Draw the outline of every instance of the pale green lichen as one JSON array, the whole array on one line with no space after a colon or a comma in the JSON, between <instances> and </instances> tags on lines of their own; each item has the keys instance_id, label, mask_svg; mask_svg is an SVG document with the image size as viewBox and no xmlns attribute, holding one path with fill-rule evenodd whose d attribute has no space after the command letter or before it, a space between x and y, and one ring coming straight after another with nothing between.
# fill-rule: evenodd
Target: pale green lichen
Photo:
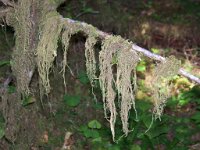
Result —
<instances>
[{"instance_id":1,"label":"pale green lichen","mask_svg":"<svg viewBox=\"0 0 200 150\"><path fill-rule=\"evenodd\" d=\"M29 86L32 76L34 69L34 50L30 49L31 45L30 38L31 40L31 27L30 29L31 23L31 15L30 11L32 3L31 1L23 0L17 2L17 8L14 8L14 12L13 13L8 20L14 27L15 31L15 50L13 51L12 60L12 69L17 81L17 86L18 92L24 95L28 95L29 93Z\"/></svg>"},{"instance_id":2,"label":"pale green lichen","mask_svg":"<svg viewBox=\"0 0 200 150\"><path fill-rule=\"evenodd\" d=\"M177 75L181 65L181 62L173 57L174 56L169 56L171 57L167 58L162 62L157 65L153 73L152 87L153 95L152 94L154 107L153 113L155 114L155 119L159 118L160 119L161 114L162 116L163 109L166 103L166 101L170 96L171 85L169 82L172 78L173 76Z\"/></svg>"},{"instance_id":3,"label":"pale green lichen","mask_svg":"<svg viewBox=\"0 0 200 150\"><path fill-rule=\"evenodd\" d=\"M124 132L127 137L127 135L129 131L128 126L129 112L132 107L134 108L136 115L136 120L137 118L137 112L135 108L135 93L137 88L136 79L136 75L135 71L136 66L139 61L139 57L137 53L134 51L130 51L131 45L131 43L130 43L125 44L124 42L124 45L123 50L120 51L118 55L117 72L117 77L116 84L118 92L118 96L121 100L121 109L120 113L122 122L123 133ZM132 76L134 76L133 81L131 81Z\"/></svg>"},{"instance_id":4,"label":"pale green lichen","mask_svg":"<svg viewBox=\"0 0 200 150\"><path fill-rule=\"evenodd\" d=\"M123 128L123 132L127 135L129 131L128 126L128 117L129 111L133 104L134 110L135 108L135 103L134 92L136 89L133 90L132 84L131 80L132 74L139 60L139 57L135 51L132 52L130 51L132 43L125 40L119 36L110 36L106 37L102 44L102 49L99 56L100 69L100 73L99 80L103 98L104 106L105 117L109 120L110 124L111 132L112 132L113 140L115 140L115 125L117 113L115 104L116 94L118 94L118 100L120 104L120 114ZM117 76L115 80L115 74L113 70L113 62L117 63ZM118 59L117 60L113 61L114 59ZM133 86L136 88L136 85ZM108 118L108 114L110 114L109 116ZM136 80L136 76L135 79L133 80Z\"/></svg>"},{"instance_id":5,"label":"pale green lichen","mask_svg":"<svg viewBox=\"0 0 200 150\"><path fill-rule=\"evenodd\" d=\"M38 45L36 54L37 56L37 62L38 70L40 78L40 83L44 89L44 94L48 94L50 91L50 85L49 76L50 70L57 55L58 40L62 29L63 28L63 24L61 20L60 19L60 15L54 12L52 12L46 15L46 19L41 23L41 34Z\"/></svg>"},{"instance_id":6,"label":"pale green lichen","mask_svg":"<svg viewBox=\"0 0 200 150\"><path fill-rule=\"evenodd\" d=\"M136 82L136 66L139 61L139 56L136 51L130 50L132 43L118 36L108 35L102 40L102 46L99 55L99 66L100 74L97 78L97 61L95 55L95 46L99 37L99 35L96 28L85 23L73 22L67 19L63 19L55 10L51 12L49 9L45 9L41 12L42 16L39 20L39 42L35 51L34 49L30 51L30 39L31 13L30 15L31 2L27 0L22 0L18 2L18 7L15 11L14 15L8 15L8 19L15 28L16 42L16 49L13 54L13 61L12 68L17 80L17 85L19 93L29 94L29 84L31 79L30 74L32 74L36 63L40 79L41 95L45 94L49 94L51 88L49 79L49 75L54 61L57 56L58 41L60 36L64 49L62 65L62 71L64 80L64 84L66 87L65 75L67 64L67 54L71 36L79 32L83 33L86 37L85 50L86 66L88 77L93 89L94 85L94 80L99 78L100 86L102 93L102 97L104 105L104 110L105 116L110 123L110 126L113 138L115 141L115 125L117 114L116 97L118 97L119 106L123 132L127 135L130 130L128 122L130 109L133 107L136 113L136 120L137 118L137 112L135 108L135 92L137 87ZM154 110L152 111L156 118L160 118L163 111L163 108L169 95L170 86L169 83L171 77L177 74L180 67L180 62L173 57L169 57L165 61L158 64L153 74L152 86ZM45 0L44 5L49 4L49 2ZM56 1L51 2L62 2L62 0Z\"/></svg>"}]
</instances>

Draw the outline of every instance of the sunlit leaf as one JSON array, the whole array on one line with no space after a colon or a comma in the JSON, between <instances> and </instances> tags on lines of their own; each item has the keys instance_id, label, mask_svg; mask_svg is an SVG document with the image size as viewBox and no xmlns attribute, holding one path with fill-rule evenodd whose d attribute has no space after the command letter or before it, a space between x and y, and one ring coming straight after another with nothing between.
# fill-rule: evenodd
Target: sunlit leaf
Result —
<instances>
[{"instance_id":1,"label":"sunlit leaf","mask_svg":"<svg viewBox=\"0 0 200 150\"><path fill-rule=\"evenodd\" d=\"M160 52L160 50L156 48L151 48L151 51L156 54L159 54Z\"/></svg>"},{"instance_id":2,"label":"sunlit leaf","mask_svg":"<svg viewBox=\"0 0 200 150\"><path fill-rule=\"evenodd\" d=\"M88 127L94 129L100 129L101 128L101 124L96 120L93 120L88 123Z\"/></svg>"},{"instance_id":3,"label":"sunlit leaf","mask_svg":"<svg viewBox=\"0 0 200 150\"><path fill-rule=\"evenodd\" d=\"M144 65L138 65L136 68L136 70L142 72L146 70L146 66Z\"/></svg>"}]
</instances>

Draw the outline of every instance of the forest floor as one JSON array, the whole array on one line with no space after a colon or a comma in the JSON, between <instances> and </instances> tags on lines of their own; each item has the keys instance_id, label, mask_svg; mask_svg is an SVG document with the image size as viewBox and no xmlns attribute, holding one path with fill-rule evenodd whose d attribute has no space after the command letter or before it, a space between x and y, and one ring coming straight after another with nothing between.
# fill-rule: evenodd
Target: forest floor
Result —
<instances>
[{"instance_id":1,"label":"forest floor","mask_svg":"<svg viewBox=\"0 0 200 150\"><path fill-rule=\"evenodd\" d=\"M129 150L152 149L160 150L171 149L192 149L197 150L200 146L200 87L191 82L185 78L179 76L175 77L173 82L175 86L172 92L173 95L168 102L161 121L156 120L147 135L143 133L150 126L151 120L151 113L147 114L150 109L149 102L146 102L151 95L147 86L149 77L153 67L151 64L155 62L146 58L138 65L137 73L139 77L138 85L139 89L137 94L138 104L138 110L142 117L137 122L134 117L134 112L131 113L130 120L130 125L136 129L126 138L121 139L118 144L112 142L111 135L108 122L104 118L101 99L101 91L98 89L94 89L98 99L97 104L93 99L91 88L85 70L84 45L84 37L75 36L73 40L69 52L69 66L73 75L68 71L67 83L68 83L67 89L63 89L62 79L62 75L55 74L56 78L51 84L54 90L50 96L51 100L47 111L42 113L47 118L45 123L40 123L41 132L39 145L33 145L32 149L36 148L41 149L60 149L62 145L67 143L75 149L94 150L92 149L102 150L106 149L111 150L121 150L125 149ZM155 53L166 57L172 55L181 60L184 69L197 76L200 77L200 4L199 0L173 0L163 1L143 0L139 1L127 0L122 1L120 0L67 0L67 2L60 6L58 10L63 16L89 23L103 31L129 39L140 46L148 49ZM10 61L14 43L14 30L1 24L0 35L0 86L2 86L4 81L12 74L10 67ZM121 123L117 121L117 135L121 135ZM67 139L64 138L69 132L74 135ZM1 141L0 149L4 146L6 147L5 141ZM15 88L12 84L9 88L13 93ZM0 116L0 131L4 130L1 124L2 120ZM60 60L56 60L59 64Z\"/></svg>"}]
</instances>

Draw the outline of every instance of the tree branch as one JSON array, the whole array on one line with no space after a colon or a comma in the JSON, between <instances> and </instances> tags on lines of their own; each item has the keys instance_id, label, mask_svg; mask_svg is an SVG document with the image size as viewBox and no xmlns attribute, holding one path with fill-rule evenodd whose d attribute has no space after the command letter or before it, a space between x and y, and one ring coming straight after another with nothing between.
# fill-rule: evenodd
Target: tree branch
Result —
<instances>
[{"instance_id":1,"label":"tree branch","mask_svg":"<svg viewBox=\"0 0 200 150\"><path fill-rule=\"evenodd\" d=\"M164 61L165 59L165 58L159 55L151 53L149 50L145 49L140 47L135 44L134 45L133 43L131 51L132 49L132 51L136 51L141 53L145 56L158 61ZM182 68L179 70L179 74L191 80L192 81L197 82L195 83L200 84L200 79L197 77L187 72L183 69ZM77 21L67 18L62 18L63 20L69 22L67 23L75 24L79 26L81 26L85 28L86 28L92 25L90 25L84 22ZM98 33L100 38L103 39L110 34L103 32L99 30L97 30Z\"/></svg>"}]
</instances>

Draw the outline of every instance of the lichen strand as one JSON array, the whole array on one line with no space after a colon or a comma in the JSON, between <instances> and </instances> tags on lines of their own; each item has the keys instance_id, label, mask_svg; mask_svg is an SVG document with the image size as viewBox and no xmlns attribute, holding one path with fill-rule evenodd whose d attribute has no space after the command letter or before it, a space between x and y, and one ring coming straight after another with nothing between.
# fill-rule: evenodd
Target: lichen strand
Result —
<instances>
[{"instance_id":1,"label":"lichen strand","mask_svg":"<svg viewBox=\"0 0 200 150\"><path fill-rule=\"evenodd\" d=\"M160 119L161 114L162 116L163 108L165 105L167 98L169 98L170 94L171 87L172 87L169 82L172 78L173 76L177 75L181 65L181 64L182 63L173 56L168 57L170 58L166 58L166 60L157 65L153 73L152 85L153 97L152 95L153 99L154 108L153 112L155 116L155 119L159 118Z\"/></svg>"},{"instance_id":2,"label":"lichen strand","mask_svg":"<svg viewBox=\"0 0 200 150\"><path fill-rule=\"evenodd\" d=\"M128 128L128 114L132 104L133 105L135 109L134 94L134 90L132 89L132 85L131 80L132 72L136 66L138 61L139 61L139 57L136 52L131 52L130 49L132 44L126 40L123 39L119 36L107 36L103 42L102 45L102 49L99 56L100 69L100 73L99 80L103 98L104 106L105 117L109 120L110 124L111 132L112 132L113 140L115 140L115 127L116 115L117 115L115 103L116 93L115 91L117 90L117 92L121 108L121 110L120 114L123 126L123 132L127 135L129 131ZM116 79L115 79L112 67L113 67L114 64L117 64L117 75ZM110 114L109 118L108 114Z\"/></svg>"},{"instance_id":3,"label":"lichen strand","mask_svg":"<svg viewBox=\"0 0 200 150\"><path fill-rule=\"evenodd\" d=\"M73 33L69 32L69 30L64 30L62 34L62 43L64 50L63 57L62 66L62 70L61 71L63 75L64 85L66 88L66 82L65 75L67 63L67 56L69 45L70 39L72 34Z\"/></svg>"},{"instance_id":4,"label":"lichen strand","mask_svg":"<svg viewBox=\"0 0 200 150\"><path fill-rule=\"evenodd\" d=\"M98 78L96 76L96 63L95 52L94 47L97 41L96 37L89 35L86 41L85 46L85 52L86 62L87 74L89 79L92 86L93 87L94 85L94 81L93 83L94 79Z\"/></svg>"},{"instance_id":5,"label":"lichen strand","mask_svg":"<svg viewBox=\"0 0 200 150\"><path fill-rule=\"evenodd\" d=\"M41 26L40 30L41 34L37 49L37 62L38 70L40 78L40 84L42 85L43 89L40 89L40 91L44 91L44 94L48 94L50 91L49 75L51 67L52 67L53 63L54 60L57 55L58 40L62 29L63 27L63 23L60 18L61 18L61 16L55 12L51 12L47 14L45 18L47 18L41 23L40 28Z\"/></svg>"},{"instance_id":6,"label":"lichen strand","mask_svg":"<svg viewBox=\"0 0 200 150\"><path fill-rule=\"evenodd\" d=\"M16 41L15 44L15 49L12 56L13 60L12 65L13 74L15 75L17 82L17 86L18 92L23 94L24 95L28 95L29 93L29 85L34 69L35 66L34 61L34 50L30 50L31 41L30 43L31 35L31 8L32 2L27 0L19 0L16 8L14 8L14 13L8 21L12 20L10 24L14 25ZM12 21L15 20L16 18L16 21Z\"/></svg>"},{"instance_id":7,"label":"lichen strand","mask_svg":"<svg viewBox=\"0 0 200 150\"><path fill-rule=\"evenodd\" d=\"M122 46L124 48L119 52L118 56L117 69L117 77L116 84L118 92L118 96L121 100L121 110L120 114L122 123L123 132L127 135L129 131L128 126L129 111L132 107L132 105L134 109L136 114L136 120L137 118L137 112L135 108L135 92L137 87L136 84L136 74L134 73L135 71L136 66L139 61L139 57L137 53L133 51L130 51L131 45L132 44L125 42L124 42ZM134 84L132 85L131 77L134 75L133 82ZM134 90L133 88L134 86Z\"/></svg>"},{"instance_id":8,"label":"lichen strand","mask_svg":"<svg viewBox=\"0 0 200 150\"><path fill-rule=\"evenodd\" d=\"M114 141L115 135L115 130L114 132L115 126L116 116L117 114L115 104L115 100L116 94L113 88L113 84L115 84L115 82L112 70L112 60L114 55L116 54L117 50L115 41L116 38L112 36L107 36L109 37L106 37L102 44L102 49L99 54L100 75L99 76L100 87L102 91L102 95L104 106L104 112L106 119L110 120L109 121L112 134L113 138ZM110 114L110 117L108 118L107 113L108 110ZM117 40L116 40L117 43L119 41Z\"/></svg>"}]
</instances>

